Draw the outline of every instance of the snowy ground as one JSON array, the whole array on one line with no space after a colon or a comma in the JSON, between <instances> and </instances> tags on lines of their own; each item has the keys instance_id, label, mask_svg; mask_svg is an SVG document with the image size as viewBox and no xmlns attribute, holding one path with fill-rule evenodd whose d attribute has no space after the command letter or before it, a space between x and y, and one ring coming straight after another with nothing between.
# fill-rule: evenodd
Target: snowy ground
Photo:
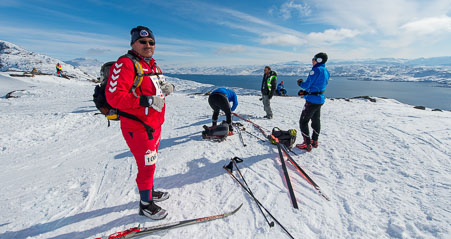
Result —
<instances>
[{"instance_id":1,"label":"snowy ground","mask_svg":"<svg viewBox=\"0 0 451 239\"><path fill-rule=\"evenodd\" d=\"M330 198L329 202L320 197L305 180L300 177L291 165L287 164L300 209L293 209L283 177L276 147L243 133L247 147L242 146L237 135L230 137L223 143L203 142L200 135L202 125L210 123L211 112L205 96L187 94L202 90L200 84L172 79L179 92L167 98L167 113L163 131L155 182L157 187L170 192L172 198L159 204L170 212L168 218L162 221L154 222L137 215L138 197L135 183L136 165L121 135L118 122L113 122L108 129L106 119L98 115L92 102L93 84L88 82L68 81L49 76L15 79L0 72L0 92L17 89L22 90L19 98L8 99L0 98L0 161L1 165L0 184L0 238L92 238L139 225L146 226L221 213L244 203L240 211L229 218L162 232L146 238L288 238L280 227L269 228L252 200L225 172L222 167L231 157L238 156L245 160L239 165L256 196L296 238L451 238L451 112L421 111L395 101L380 99L375 103L362 100L327 100L322 110L322 131L319 148L307 154L294 149L300 155L294 157ZM262 120L263 108L258 96L239 96L238 113L249 117L267 129L277 126L283 129L299 128L298 122L304 99L291 97L275 98L271 101L275 117L272 121ZM243 121L248 131L258 135L257 131Z\"/></svg>"}]
</instances>

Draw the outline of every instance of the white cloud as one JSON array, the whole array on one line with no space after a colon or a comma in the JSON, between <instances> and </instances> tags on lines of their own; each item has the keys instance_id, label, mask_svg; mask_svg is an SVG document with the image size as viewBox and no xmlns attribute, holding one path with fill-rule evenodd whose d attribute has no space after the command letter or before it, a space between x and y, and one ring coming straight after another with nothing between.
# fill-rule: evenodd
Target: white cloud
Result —
<instances>
[{"instance_id":1,"label":"white cloud","mask_svg":"<svg viewBox=\"0 0 451 239\"><path fill-rule=\"evenodd\" d=\"M308 4L296 3L295 0L290 0L281 5L280 12L280 13L283 19L284 18L286 20L291 18L292 16L292 12L294 12L298 14L300 16L309 16L311 13L312 12Z\"/></svg>"},{"instance_id":2,"label":"white cloud","mask_svg":"<svg viewBox=\"0 0 451 239\"><path fill-rule=\"evenodd\" d=\"M218 12L209 12L215 15L215 17L219 17L218 14L223 19L215 21L219 24L223 24L227 22L229 27L232 27L244 29L252 33L264 33L268 31L268 29L275 32L280 32L295 35L302 35L302 33L293 29L281 26L273 23L250 15L245 13L227 8L210 8L210 11L215 10Z\"/></svg>"},{"instance_id":3,"label":"white cloud","mask_svg":"<svg viewBox=\"0 0 451 239\"><path fill-rule=\"evenodd\" d=\"M314 8L314 15L318 17L318 23L326 23L340 28L357 29L363 32L390 35L397 35L400 27L410 22L414 19L421 19L447 15L451 10L451 1L447 0L414 1L410 0L370 0L366 1L356 0L336 0L332 1L326 0L303 0Z\"/></svg>"},{"instance_id":4,"label":"white cloud","mask_svg":"<svg viewBox=\"0 0 451 239\"><path fill-rule=\"evenodd\" d=\"M268 36L267 36L260 41L261 44L268 45L268 44L286 46L297 46L305 44L306 42L307 41L302 38L298 37L294 35L288 34L276 34Z\"/></svg>"},{"instance_id":5,"label":"white cloud","mask_svg":"<svg viewBox=\"0 0 451 239\"><path fill-rule=\"evenodd\" d=\"M89 48L91 49L87 49L86 52L89 55L97 56L105 54L112 51L110 50L112 49L96 48Z\"/></svg>"},{"instance_id":6,"label":"white cloud","mask_svg":"<svg viewBox=\"0 0 451 239\"><path fill-rule=\"evenodd\" d=\"M341 29L329 29L322 32L314 32L310 33L307 35L307 39L312 42L316 43L320 42L321 43L331 43L331 44L340 42L345 39L349 38L353 38L359 34L359 30Z\"/></svg>"},{"instance_id":7,"label":"white cloud","mask_svg":"<svg viewBox=\"0 0 451 239\"><path fill-rule=\"evenodd\" d=\"M432 45L436 45L436 54L441 54L443 47L437 46L438 42L451 40L451 17L445 16L435 17L425 18L418 20L411 21L399 27L399 35L391 37L387 39L380 40L380 48L390 48L396 50L404 49L404 52L408 52L409 48L413 52L419 51L422 47L423 50L427 46Z\"/></svg>"},{"instance_id":8,"label":"white cloud","mask_svg":"<svg viewBox=\"0 0 451 239\"><path fill-rule=\"evenodd\" d=\"M442 16L440 17L435 17L425 18L420 20L414 21L407 23L400 27L400 29L404 30L409 33L424 35L428 34L439 33L444 33L451 32L451 17L446 16Z\"/></svg>"},{"instance_id":9,"label":"white cloud","mask_svg":"<svg viewBox=\"0 0 451 239\"><path fill-rule=\"evenodd\" d=\"M221 47L214 51L215 54L228 54L239 53L243 53L247 51L246 47L242 45L227 45L229 46L225 46Z\"/></svg>"}]
</instances>

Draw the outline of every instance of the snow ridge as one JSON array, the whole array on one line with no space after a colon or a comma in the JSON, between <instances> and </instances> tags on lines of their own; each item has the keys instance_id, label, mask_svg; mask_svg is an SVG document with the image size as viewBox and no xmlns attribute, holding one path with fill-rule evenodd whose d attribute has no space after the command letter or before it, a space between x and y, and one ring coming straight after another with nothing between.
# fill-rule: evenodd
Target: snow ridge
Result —
<instances>
[{"instance_id":1,"label":"snow ridge","mask_svg":"<svg viewBox=\"0 0 451 239\"><path fill-rule=\"evenodd\" d=\"M29 72L36 68L38 72L56 75L56 64L59 63L62 65L62 69L64 73L72 78L80 80L91 80L96 77L90 75L75 67L60 60L42 54L29 51L21 47L9 42L0 40L0 71L24 71Z\"/></svg>"}]
</instances>

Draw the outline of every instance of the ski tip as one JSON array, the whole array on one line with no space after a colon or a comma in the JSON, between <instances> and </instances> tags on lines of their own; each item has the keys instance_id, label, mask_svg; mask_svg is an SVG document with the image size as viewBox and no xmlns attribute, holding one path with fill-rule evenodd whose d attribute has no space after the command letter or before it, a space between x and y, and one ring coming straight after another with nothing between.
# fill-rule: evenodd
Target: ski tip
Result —
<instances>
[{"instance_id":1,"label":"ski tip","mask_svg":"<svg viewBox=\"0 0 451 239\"><path fill-rule=\"evenodd\" d=\"M236 213L239 209L240 211L240 209L243 205L243 203L241 203L233 212L232 210L232 214Z\"/></svg>"}]
</instances>

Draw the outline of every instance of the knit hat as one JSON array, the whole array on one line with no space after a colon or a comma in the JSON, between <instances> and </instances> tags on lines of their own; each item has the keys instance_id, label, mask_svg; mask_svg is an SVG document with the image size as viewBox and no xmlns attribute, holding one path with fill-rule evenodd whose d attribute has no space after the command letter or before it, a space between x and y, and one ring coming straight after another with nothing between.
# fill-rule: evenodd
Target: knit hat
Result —
<instances>
[{"instance_id":1,"label":"knit hat","mask_svg":"<svg viewBox=\"0 0 451 239\"><path fill-rule=\"evenodd\" d=\"M131 45L138 40L138 39L147 37L152 38L155 42L155 38L152 31L148 28L143 26L138 26L134 28L133 28L130 33L131 35L131 41L130 45Z\"/></svg>"},{"instance_id":2,"label":"knit hat","mask_svg":"<svg viewBox=\"0 0 451 239\"><path fill-rule=\"evenodd\" d=\"M321 52L317 54L316 54L313 59L317 62L317 63L322 64L326 63L328 59L328 57L326 53Z\"/></svg>"}]
</instances>

